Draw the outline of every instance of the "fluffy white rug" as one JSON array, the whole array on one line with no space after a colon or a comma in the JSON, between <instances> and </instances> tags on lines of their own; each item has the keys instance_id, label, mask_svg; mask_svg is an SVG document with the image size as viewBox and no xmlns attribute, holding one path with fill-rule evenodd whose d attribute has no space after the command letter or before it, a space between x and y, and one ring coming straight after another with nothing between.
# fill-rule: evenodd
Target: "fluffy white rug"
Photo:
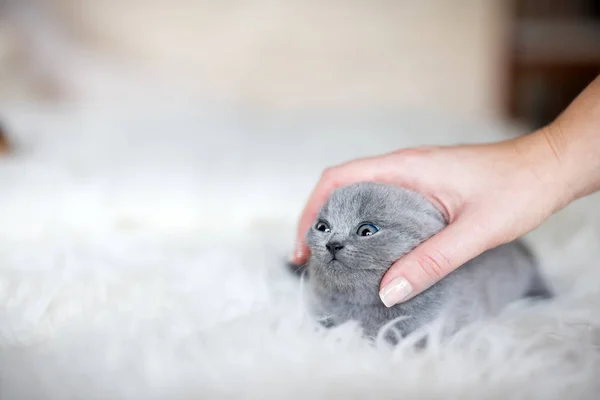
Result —
<instances>
[{"instance_id":1,"label":"fluffy white rug","mask_svg":"<svg viewBox=\"0 0 600 400\"><path fill-rule=\"evenodd\" d=\"M352 325L329 331L318 330L302 309L300 282L288 275L282 265L293 241L295 219L322 168L346 159L414 144L483 141L505 137L507 128L496 124L458 121L415 114L353 113L274 116L158 97L155 101L92 102L70 107L45 108L34 105L2 105L6 120L18 148L15 155L0 161L0 399L366 398L523 399L597 398L600 389L599 330L599 197L585 199L561 213L529 237L561 297L550 303L534 307L515 307L498 317L467 329L450 343L415 354L408 345L393 350L361 341Z\"/></svg>"}]
</instances>

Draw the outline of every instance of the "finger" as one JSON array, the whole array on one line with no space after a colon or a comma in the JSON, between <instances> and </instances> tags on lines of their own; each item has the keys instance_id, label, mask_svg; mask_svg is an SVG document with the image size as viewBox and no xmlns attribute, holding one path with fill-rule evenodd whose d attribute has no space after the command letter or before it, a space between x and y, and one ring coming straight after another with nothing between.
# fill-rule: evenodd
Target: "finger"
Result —
<instances>
[{"instance_id":1,"label":"finger","mask_svg":"<svg viewBox=\"0 0 600 400\"><path fill-rule=\"evenodd\" d=\"M453 223L423 243L391 266L382 279L380 294L381 301L388 307L406 301L430 287L455 269L489 249L493 247L490 235L477 223L478 219L466 216L459 218Z\"/></svg>"},{"instance_id":2,"label":"finger","mask_svg":"<svg viewBox=\"0 0 600 400\"><path fill-rule=\"evenodd\" d=\"M334 190L340 187L363 181L373 180L375 176L371 165L374 159L370 158L363 158L340 166L327 169L322 175L321 179L313 190L301 215L298 226L295 249L291 258L293 263L300 264L307 262L309 251L305 241L305 235L309 228L314 222L321 208Z\"/></svg>"}]
</instances>

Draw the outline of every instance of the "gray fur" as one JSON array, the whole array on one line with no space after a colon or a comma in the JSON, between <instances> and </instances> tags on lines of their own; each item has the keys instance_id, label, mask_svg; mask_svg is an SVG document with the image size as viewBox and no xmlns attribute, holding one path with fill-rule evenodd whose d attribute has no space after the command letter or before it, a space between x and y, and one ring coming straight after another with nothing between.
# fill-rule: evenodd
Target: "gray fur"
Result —
<instances>
[{"instance_id":1,"label":"gray fur","mask_svg":"<svg viewBox=\"0 0 600 400\"><path fill-rule=\"evenodd\" d=\"M440 212L419 194L399 187L375 183L359 183L336 190L320 211L317 221L322 220L329 224L330 232L319 231L314 224L306 236L312 254L307 267L309 285L314 311L330 325L336 325L351 320L359 321L367 336L374 337L383 325L399 317L408 317L394 324L402 336L442 316L448 321L452 321L452 331L475 319L493 314L512 301L529 296L549 297L550 293L538 272L534 258L522 242L516 241L488 251L458 269L429 289L407 302L388 308L381 303L378 294L381 278L393 262L445 227L446 223ZM375 223L381 230L370 236L359 236L356 229L364 222ZM338 243L344 247L335 254L335 260L325 246L329 243Z\"/></svg>"}]
</instances>

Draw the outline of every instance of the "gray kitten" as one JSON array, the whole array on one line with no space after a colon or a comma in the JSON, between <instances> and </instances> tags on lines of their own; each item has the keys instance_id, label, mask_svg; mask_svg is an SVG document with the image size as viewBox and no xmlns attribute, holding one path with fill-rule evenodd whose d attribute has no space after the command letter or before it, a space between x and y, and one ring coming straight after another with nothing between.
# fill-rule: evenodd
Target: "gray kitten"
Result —
<instances>
[{"instance_id":1,"label":"gray kitten","mask_svg":"<svg viewBox=\"0 0 600 400\"><path fill-rule=\"evenodd\" d=\"M322 208L314 225L307 233L307 241L311 251L311 257L306 267L313 309L327 326L336 325L352 320L359 321L367 337L374 337L385 324L399 317L406 317L393 325L402 337L439 317L444 317L451 332L476 319L493 314L512 301L527 297L551 297L550 293L538 272L534 258L523 244L517 241L490 250L464 265L421 294L401 304L388 308L382 304L378 294L381 279L391 264L445 227L446 223L440 212L422 196L415 192L395 186L373 183L359 183L336 190Z\"/></svg>"}]
</instances>

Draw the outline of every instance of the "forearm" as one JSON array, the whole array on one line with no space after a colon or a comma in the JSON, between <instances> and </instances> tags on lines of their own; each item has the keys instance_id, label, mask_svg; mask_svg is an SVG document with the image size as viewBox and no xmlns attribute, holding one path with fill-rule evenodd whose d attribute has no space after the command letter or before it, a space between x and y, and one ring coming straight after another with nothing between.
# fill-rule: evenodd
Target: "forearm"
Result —
<instances>
[{"instance_id":1,"label":"forearm","mask_svg":"<svg viewBox=\"0 0 600 400\"><path fill-rule=\"evenodd\" d=\"M596 191L600 190L600 75L586 88L555 122L548 127L548 135L554 138L561 156L570 186L575 199L582 197Z\"/></svg>"},{"instance_id":2,"label":"forearm","mask_svg":"<svg viewBox=\"0 0 600 400\"><path fill-rule=\"evenodd\" d=\"M547 126L520 140L519 145L528 152L527 156L538 170L539 175L550 185L554 185L558 189L556 209L560 209L573 201L596 191L600 190L600 75L586 88L556 120Z\"/></svg>"}]
</instances>

